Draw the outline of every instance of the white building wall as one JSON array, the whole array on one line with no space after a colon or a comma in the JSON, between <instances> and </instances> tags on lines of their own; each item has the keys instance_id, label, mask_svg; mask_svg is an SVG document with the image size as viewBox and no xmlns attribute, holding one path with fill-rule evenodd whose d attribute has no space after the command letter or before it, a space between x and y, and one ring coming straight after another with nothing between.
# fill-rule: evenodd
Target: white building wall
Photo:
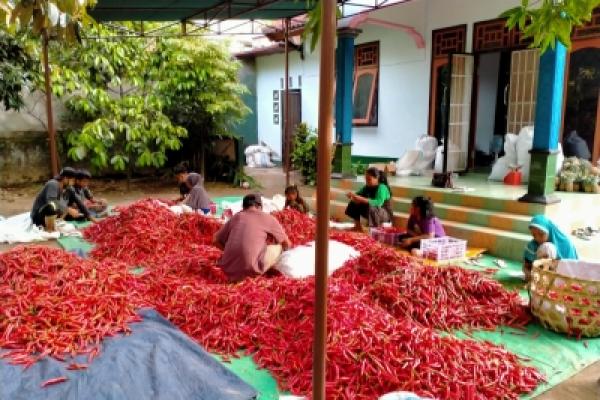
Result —
<instances>
[{"instance_id":1,"label":"white building wall","mask_svg":"<svg viewBox=\"0 0 600 400\"><path fill-rule=\"evenodd\" d=\"M367 24L360 27L363 31L356 39L357 44L374 41L380 41L380 62L378 127L353 127L353 155L399 157L413 147L419 136L427 133L429 110L429 88L431 57L431 39L433 30L467 23L467 52L472 50L473 23L496 18L504 11L519 4L521 0L413 0L403 4L389 7L370 13L371 17L413 27L424 36L426 47L419 50L410 36L404 32ZM258 137L276 150L281 150L281 125L274 125L272 91L280 88L280 79L284 74L284 59L282 54L257 57ZM297 88L297 75L302 73L302 120L314 128L318 124L318 71L319 53L318 49L313 53L306 52L305 60L301 61L297 52L291 54L290 72L293 77L293 88Z\"/></svg>"}]
</instances>

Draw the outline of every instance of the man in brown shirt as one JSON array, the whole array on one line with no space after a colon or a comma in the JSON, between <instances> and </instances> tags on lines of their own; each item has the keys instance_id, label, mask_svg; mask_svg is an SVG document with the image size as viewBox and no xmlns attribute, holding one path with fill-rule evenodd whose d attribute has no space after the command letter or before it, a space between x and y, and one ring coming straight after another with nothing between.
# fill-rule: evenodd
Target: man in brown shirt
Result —
<instances>
[{"instance_id":1,"label":"man in brown shirt","mask_svg":"<svg viewBox=\"0 0 600 400\"><path fill-rule=\"evenodd\" d=\"M248 277L260 275L264 273L273 266L283 251L290 246L290 242L281 225L273 216L262 211L262 203L260 195L252 194L243 197L243 211L233 216L215 235L213 244L224 251L218 265L228 277L230 281L236 282ZM267 245L267 238L273 239L276 244Z\"/></svg>"}]
</instances>

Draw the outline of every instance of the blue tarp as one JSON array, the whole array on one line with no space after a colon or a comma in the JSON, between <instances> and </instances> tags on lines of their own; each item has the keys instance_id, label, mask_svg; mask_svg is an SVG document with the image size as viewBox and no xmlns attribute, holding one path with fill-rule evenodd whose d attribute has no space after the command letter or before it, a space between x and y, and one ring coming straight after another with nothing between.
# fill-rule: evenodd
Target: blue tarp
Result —
<instances>
[{"instance_id":1,"label":"blue tarp","mask_svg":"<svg viewBox=\"0 0 600 400\"><path fill-rule=\"evenodd\" d=\"M144 321L132 325L133 333L128 336L117 336L103 341L101 353L86 370L66 371L67 364L48 357L26 370L21 366L10 365L4 360L0 361L0 399L21 400L206 400L245 400L257 398L256 391L221 364L212 356L155 311L150 309L139 310ZM43 381L60 376L67 376L69 381L44 388L40 387ZM84 355L74 361L81 363L87 363Z\"/></svg>"}]
</instances>

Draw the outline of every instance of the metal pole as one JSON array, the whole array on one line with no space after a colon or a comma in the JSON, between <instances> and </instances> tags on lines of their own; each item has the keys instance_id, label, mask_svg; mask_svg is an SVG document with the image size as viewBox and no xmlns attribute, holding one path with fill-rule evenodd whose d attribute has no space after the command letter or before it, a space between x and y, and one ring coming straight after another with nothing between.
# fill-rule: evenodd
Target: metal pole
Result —
<instances>
[{"instance_id":1,"label":"metal pole","mask_svg":"<svg viewBox=\"0 0 600 400\"><path fill-rule=\"evenodd\" d=\"M313 400L325 400L327 317L328 274L329 204L331 169L331 154L333 119L334 85L334 68L336 21L336 0L321 0L321 37L319 101L318 135L317 184L317 226L316 241L315 314L315 324L313 358Z\"/></svg>"},{"instance_id":2,"label":"metal pole","mask_svg":"<svg viewBox=\"0 0 600 400\"><path fill-rule=\"evenodd\" d=\"M44 27L42 31L43 41L43 52L44 74L45 81L46 101L47 125L49 140L49 145L51 165L52 175L58 175L58 161L56 141L56 133L53 119L52 106L51 80L50 73L48 51L48 44L49 40L47 31Z\"/></svg>"},{"instance_id":3,"label":"metal pole","mask_svg":"<svg viewBox=\"0 0 600 400\"><path fill-rule=\"evenodd\" d=\"M286 183L286 187L290 185L290 159L291 157L290 152L291 146L290 139L291 139L289 123L289 117L290 113L289 106L289 33L289 18L286 18L284 22L284 34L285 72L284 97L284 110L283 123L285 147L285 163Z\"/></svg>"}]
</instances>

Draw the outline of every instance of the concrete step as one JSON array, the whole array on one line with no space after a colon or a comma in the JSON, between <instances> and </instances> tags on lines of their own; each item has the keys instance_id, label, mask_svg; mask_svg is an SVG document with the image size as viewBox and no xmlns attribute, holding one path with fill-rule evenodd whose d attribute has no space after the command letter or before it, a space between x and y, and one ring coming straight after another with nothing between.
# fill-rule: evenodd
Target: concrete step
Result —
<instances>
[{"instance_id":1,"label":"concrete step","mask_svg":"<svg viewBox=\"0 0 600 400\"><path fill-rule=\"evenodd\" d=\"M506 212L442 203L435 203L435 212L438 217L444 220L470 224L483 227L487 227L526 234L530 233L528 227L531 217L527 215L515 214ZM409 213L413 198L393 197L392 202L392 208L394 212ZM342 189L332 188L331 193L331 200L342 202L347 202L346 191Z\"/></svg>"},{"instance_id":2,"label":"concrete step","mask_svg":"<svg viewBox=\"0 0 600 400\"><path fill-rule=\"evenodd\" d=\"M429 186L405 186L397 181L391 183L392 194L394 198L406 198L411 199L417 196L426 196L431 198L435 204L445 204L499 212L529 216L537 214L544 214L546 210L546 206L541 204L519 202L518 200L499 198L486 197L482 195L451 191L447 189L436 188ZM361 188L365 184L356 180L345 179L333 180L331 181L332 189L338 189L344 192L349 191L355 191Z\"/></svg>"},{"instance_id":3,"label":"concrete step","mask_svg":"<svg viewBox=\"0 0 600 400\"><path fill-rule=\"evenodd\" d=\"M467 240L469 247L486 248L490 254L507 259L520 260L526 245L531 239L531 235L516 232L454 221L441 218L441 219L447 235ZM343 221L348 220L344 213L347 203L333 199L330 203L331 217ZM408 219L408 213L396 211L394 214L393 226L405 227ZM308 199L310 205L313 211L316 205L314 199Z\"/></svg>"}]
</instances>

